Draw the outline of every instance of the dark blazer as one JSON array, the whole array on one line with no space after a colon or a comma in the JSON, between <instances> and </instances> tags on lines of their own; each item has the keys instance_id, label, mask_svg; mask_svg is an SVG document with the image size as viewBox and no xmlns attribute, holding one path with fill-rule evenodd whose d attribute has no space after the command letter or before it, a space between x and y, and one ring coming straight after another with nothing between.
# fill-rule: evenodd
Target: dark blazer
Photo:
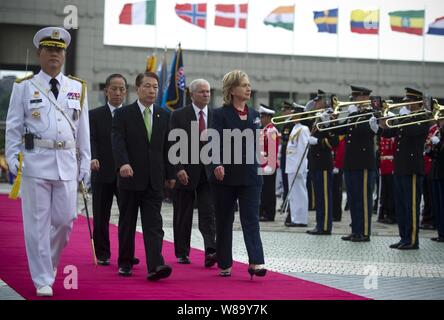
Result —
<instances>
[{"instance_id":1,"label":"dark blazer","mask_svg":"<svg viewBox=\"0 0 444 320\"><path fill-rule=\"evenodd\" d=\"M258 175L258 163L256 155L256 141L257 129L260 129L260 114L252 108L249 108L248 113L247 120L241 120L232 105L225 105L213 111L213 120L211 128L215 129L219 133L220 141L220 160L213 156L213 163L209 165L210 171L209 181L216 184L241 186L262 185L262 176ZM223 133L223 129L238 129L242 131L246 129L251 129L254 136L254 142L248 146L250 153L247 158L247 143L245 138L242 137L241 164L234 164L235 155L233 138L228 146L231 148L231 158L229 163L223 163L223 155L229 151L224 149ZM222 163L225 171L225 176L223 181L218 181L214 175L214 169ZM246 164L246 160L251 157L254 159L252 164Z\"/></svg>"},{"instance_id":2,"label":"dark blazer","mask_svg":"<svg viewBox=\"0 0 444 320\"><path fill-rule=\"evenodd\" d=\"M90 131L91 159L97 159L100 164L100 169L97 171L92 171L92 175L91 178L92 182L107 183L111 183L115 181L117 177L112 150L111 136L112 126L112 115L108 105L89 110Z\"/></svg>"},{"instance_id":3,"label":"dark blazer","mask_svg":"<svg viewBox=\"0 0 444 320\"><path fill-rule=\"evenodd\" d=\"M430 174L433 179L444 179L444 128L441 128L439 134L440 138L440 142L432 147L430 152L429 155L432 159L432 163L431 170Z\"/></svg>"},{"instance_id":4,"label":"dark blazer","mask_svg":"<svg viewBox=\"0 0 444 320\"><path fill-rule=\"evenodd\" d=\"M410 175L415 174L424 175L425 173L424 159L423 154L425 141L429 131L430 123L426 122L421 124L416 124L399 128L383 129L381 135L384 137L396 137L396 149L394 157L394 175ZM413 119L407 118L402 121L407 123ZM423 117L415 117L414 121L424 119Z\"/></svg>"},{"instance_id":5,"label":"dark blazer","mask_svg":"<svg viewBox=\"0 0 444 320\"><path fill-rule=\"evenodd\" d=\"M310 146L308 154L308 164L309 170L333 170L333 165L332 148L336 147L339 143L339 137L333 134L329 131L319 132L321 131L315 131L312 135L318 139L318 144Z\"/></svg>"},{"instance_id":6,"label":"dark blazer","mask_svg":"<svg viewBox=\"0 0 444 320\"><path fill-rule=\"evenodd\" d=\"M354 171L359 170L376 170L375 134L371 129L368 122L336 129L332 132L337 135L345 135L345 147L344 166L344 170ZM362 117L358 117L347 121L347 123L351 123L370 119L371 115L367 115ZM363 110L359 112L350 114L350 116L358 115L360 113L367 114L370 112Z\"/></svg>"},{"instance_id":7,"label":"dark blazer","mask_svg":"<svg viewBox=\"0 0 444 320\"><path fill-rule=\"evenodd\" d=\"M118 181L119 187L123 189L143 191L147 188L149 183L154 190L161 192L163 191L165 179L173 179L173 171L171 166L168 161L168 153L169 145L168 141L169 125L169 113L155 105L153 109L153 120L152 127L151 142L148 141L148 137L142 113L136 101L135 103L121 108L116 111L113 119L112 136L112 145L116 168L117 172L123 164L130 164L134 172L133 177L125 178L118 176Z\"/></svg>"},{"instance_id":8,"label":"dark blazer","mask_svg":"<svg viewBox=\"0 0 444 320\"><path fill-rule=\"evenodd\" d=\"M179 163L174 166L174 173L176 174L181 170L185 170L189 177L189 182L186 186L181 184L177 178L176 188L193 190L197 187L203 173L202 170L206 169L201 163L199 155L193 155L198 157L200 164L191 164L192 157L191 150L192 143L196 143L196 141L192 142L191 127L191 122L194 121L197 129L197 135L198 133L198 121L192 105L189 105L184 108L177 109L172 113L170 121L170 130L175 129L180 129L185 130L187 134L188 154L188 158L186 163ZM213 113L208 106L207 121L207 128L211 128ZM200 151L202 147L206 143L201 143L197 142Z\"/></svg>"}]
</instances>

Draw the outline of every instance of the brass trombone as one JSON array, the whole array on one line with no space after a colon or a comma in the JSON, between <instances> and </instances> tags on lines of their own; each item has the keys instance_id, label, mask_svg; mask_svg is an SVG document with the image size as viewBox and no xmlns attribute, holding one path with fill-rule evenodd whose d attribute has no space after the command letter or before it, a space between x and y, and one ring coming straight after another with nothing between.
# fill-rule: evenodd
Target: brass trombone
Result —
<instances>
[{"instance_id":1,"label":"brass trombone","mask_svg":"<svg viewBox=\"0 0 444 320\"><path fill-rule=\"evenodd\" d=\"M438 103L437 99L431 98L428 100L412 102L408 104L413 104L422 103L423 105L422 110L405 115L395 117L387 120L387 127L392 128L398 128L411 125L424 123L429 122L433 120L438 121L436 120L444 119L444 106ZM419 117L420 116L430 116L426 119L414 120L403 123L392 124L392 122L396 120L399 121L399 120Z\"/></svg>"}]
</instances>

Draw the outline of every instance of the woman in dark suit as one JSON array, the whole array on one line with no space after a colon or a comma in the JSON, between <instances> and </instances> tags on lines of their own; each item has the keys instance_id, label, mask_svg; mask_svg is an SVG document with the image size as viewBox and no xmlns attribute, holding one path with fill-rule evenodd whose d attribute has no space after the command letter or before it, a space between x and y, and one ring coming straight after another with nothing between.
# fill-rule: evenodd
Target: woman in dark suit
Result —
<instances>
[{"instance_id":1,"label":"woman in dark suit","mask_svg":"<svg viewBox=\"0 0 444 320\"><path fill-rule=\"evenodd\" d=\"M248 273L252 276L265 276L267 270L258 266L265 263L260 235L259 218L259 205L262 182L262 177L259 175L255 144L256 138L256 129L259 129L260 121L259 113L245 104L251 97L251 86L247 74L239 70L233 70L225 75L223 79L223 89L224 105L213 112L213 122L211 127L217 131L220 138L219 160L213 153L210 181L213 187L216 212L216 247L220 276L230 276L232 264L232 231L234 219L234 212L236 201L239 200L239 210L244 239L249 258L249 264ZM227 132L231 132L231 138L227 138Z\"/></svg>"}]
</instances>

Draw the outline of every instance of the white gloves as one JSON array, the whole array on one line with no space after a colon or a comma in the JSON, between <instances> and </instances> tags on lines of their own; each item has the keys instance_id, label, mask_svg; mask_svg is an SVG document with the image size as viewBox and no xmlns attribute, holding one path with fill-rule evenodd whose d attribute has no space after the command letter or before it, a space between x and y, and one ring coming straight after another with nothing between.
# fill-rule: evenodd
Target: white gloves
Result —
<instances>
[{"instance_id":1,"label":"white gloves","mask_svg":"<svg viewBox=\"0 0 444 320\"><path fill-rule=\"evenodd\" d=\"M79 182L83 181L85 185L88 185L89 181L89 171L84 170L80 170L79 174L78 179Z\"/></svg>"},{"instance_id":2,"label":"white gloves","mask_svg":"<svg viewBox=\"0 0 444 320\"><path fill-rule=\"evenodd\" d=\"M376 117L372 116L369 120L369 124L371 129L374 133L377 133L379 128L378 121Z\"/></svg>"},{"instance_id":3,"label":"white gloves","mask_svg":"<svg viewBox=\"0 0 444 320\"><path fill-rule=\"evenodd\" d=\"M321 121L329 121L331 119L331 115L333 112L334 111L330 108L326 110L320 114L320 117Z\"/></svg>"},{"instance_id":4,"label":"white gloves","mask_svg":"<svg viewBox=\"0 0 444 320\"><path fill-rule=\"evenodd\" d=\"M433 136L431 139L431 143L434 145L438 144L440 142L440 138L436 136Z\"/></svg>"},{"instance_id":5,"label":"white gloves","mask_svg":"<svg viewBox=\"0 0 444 320\"><path fill-rule=\"evenodd\" d=\"M318 139L316 137L310 136L308 139L308 143L311 145L316 145L318 143Z\"/></svg>"},{"instance_id":6,"label":"white gloves","mask_svg":"<svg viewBox=\"0 0 444 320\"><path fill-rule=\"evenodd\" d=\"M400 109L399 114L400 115L407 115L411 113L411 111L405 106L404 106Z\"/></svg>"},{"instance_id":7,"label":"white gloves","mask_svg":"<svg viewBox=\"0 0 444 320\"><path fill-rule=\"evenodd\" d=\"M348 114L350 114L354 113L358 111L358 109L356 105L350 105L348 108Z\"/></svg>"}]
</instances>

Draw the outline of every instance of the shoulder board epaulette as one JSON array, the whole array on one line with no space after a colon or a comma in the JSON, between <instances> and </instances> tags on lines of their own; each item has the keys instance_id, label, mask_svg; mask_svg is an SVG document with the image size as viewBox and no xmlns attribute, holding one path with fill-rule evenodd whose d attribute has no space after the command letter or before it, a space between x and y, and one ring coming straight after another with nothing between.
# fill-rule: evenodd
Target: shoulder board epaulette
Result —
<instances>
[{"instance_id":1,"label":"shoulder board epaulette","mask_svg":"<svg viewBox=\"0 0 444 320\"><path fill-rule=\"evenodd\" d=\"M26 80L32 79L34 75L35 74L31 74L31 75L21 78L15 80L15 83L20 83Z\"/></svg>"},{"instance_id":2,"label":"shoulder board epaulette","mask_svg":"<svg viewBox=\"0 0 444 320\"><path fill-rule=\"evenodd\" d=\"M86 92L86 81L79 78L75 77L71 75L68 75L68 79L69 78L76 81L80 82L82 86L81 98L80 99L81 109L83 109L83 104Z\"/></svg>"}]
</instances>

